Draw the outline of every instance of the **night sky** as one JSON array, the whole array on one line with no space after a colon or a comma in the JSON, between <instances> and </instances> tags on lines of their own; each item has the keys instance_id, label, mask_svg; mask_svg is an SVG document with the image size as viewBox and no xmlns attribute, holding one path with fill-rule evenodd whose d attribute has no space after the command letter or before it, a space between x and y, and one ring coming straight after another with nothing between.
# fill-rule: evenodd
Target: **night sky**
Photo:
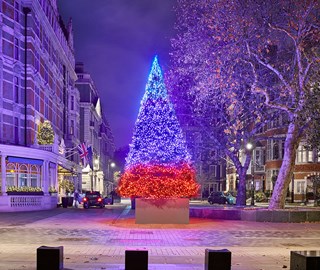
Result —
<instances>
[{"instance_id":1,"label":"night sky","mask_svg":"<svg viewBox=\"0 0 320 270\"><path fill-rule=\"evenodd\" d=\"M84 62L85 71L90 73L100 94L106 117L110 124L115 139L116 147L120 147L129 144L131 140L134 126L138 113L141 99L143 95L148 75L154 55L158 55L160 64L164 72L169 66L170 39L174 33L174 28L175 15L173 9L176 0L58 0L59 10L66 24L70 16L73 20L74 36L74 44L76 61Z\"/></svg>"}]
</instances>

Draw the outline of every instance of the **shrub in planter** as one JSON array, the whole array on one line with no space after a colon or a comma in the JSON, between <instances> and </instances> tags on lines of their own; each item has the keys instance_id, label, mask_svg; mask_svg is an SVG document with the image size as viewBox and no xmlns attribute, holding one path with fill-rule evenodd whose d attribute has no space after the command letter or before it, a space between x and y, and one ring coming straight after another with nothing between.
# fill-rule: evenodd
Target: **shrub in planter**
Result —
<instances>
[{"instance_id":1,"label":"shrub in planter","mask_svg":"<svg viewBox=\"0 0 320 270\"><path fill-rule=\"evenodd\" d=\"M265 195L267 198L271 197L272 193L272 191L270 190L266 190L265 193Z\"/></svg>"},{"instance_id":2,"label":"shrub in planter","mask_svg":"<svg viewBox=\"0 0 320 270\"><path fill-rule=\"evenodd\" d=\"M254 194L255 200L257 202L267 202L267 198L265 194L263 192L259 191Z\"/></svg>"},{"instance_id":3,"label":"shrub in planter","mask_svg":"<svg viewBox=\"0 0 320 270\"><path fill-rule=\"evenodd\" d=\"M7 191L6 191L8 195L43 195L43 192L40 187L36 187L22 186L23 187L9 186L11 187L7 187Z\"/></svg>"}]
</instances>

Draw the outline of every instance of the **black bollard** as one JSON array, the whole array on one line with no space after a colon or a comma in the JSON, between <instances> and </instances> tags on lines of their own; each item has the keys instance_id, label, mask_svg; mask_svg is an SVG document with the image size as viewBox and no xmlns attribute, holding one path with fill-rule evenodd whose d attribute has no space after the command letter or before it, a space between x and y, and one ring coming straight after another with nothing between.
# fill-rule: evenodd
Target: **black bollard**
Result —
<instances>
[{"instance_id":1,"label":"black bollard","mask_svg":"<svg viewBox=\"0 0 320 270\"><path fill-rule=\"evenodd\" d=\"M231 270L231 253L230 251L226 249L218 250L214 250L206 249L205 252L205 270Z\"/></svg>"},{"instance_id":2,"label":"black bollard","mask_svg":"<svg viewBox=\"0 0 320 270\"><path fill-rule=\"evenodd\" d=\"M293 270L319 270L320 268L320 250L315 250L311 251L291 251L290 256L290 269Z\"/></svg>"},{"instance_id":3,"label":"black bollard","mask_svg":"<svg viewBox=\"0 0 320 270\"><path fill-rule=\"evenodd\" d=\"M54 247L42 246L38 248L37 249L37 270L62 270L63 268L63 246Z\"/></svg>"},{"instance_id":4,"label":"black bollard","mask_svg":"<svg viewBox=\"0 0 320 270\"><path fill-rule=\"evenodd\" d=\"M146 250L126 250L125 253L125 270L148 270L148 251Z\"/></svg>"}]
</instances>

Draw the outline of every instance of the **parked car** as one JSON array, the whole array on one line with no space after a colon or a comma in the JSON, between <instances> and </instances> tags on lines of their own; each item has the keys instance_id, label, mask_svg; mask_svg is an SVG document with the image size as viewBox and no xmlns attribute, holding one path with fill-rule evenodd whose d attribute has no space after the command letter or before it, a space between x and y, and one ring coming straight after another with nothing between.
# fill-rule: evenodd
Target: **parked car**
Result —
<instances>
[{"instance_id":1,"label":"parked car","mask_svg":"<svg viewBox=\"0 0 320 270\"><path fill-rule=\"evenodd\" d=\"M89 191L85 193L85 196L82 201L83 201L83 207L87 209L92 206L97 206L101 208L105 207L104 200L101 195L100 192L96 191Z\"/></svg>"},{"instance_id":2,"label":"parked car","mask_svg":"<svg viewBox=\"0 0 320 270\"><path fill-rule=\"evenodd\" d=\"M226 197L223 192L213 192L209 195L208 200L208 202L211 204L217 203L220 204L226 204L227 200Z\"/></svg>"},{"instance_id":3,"label":"parked car","mask_svg":"<svg viewBox=\"0 0 320 270\"><path fill-rule=\"evenodd\" d=\"M217 192L213 192L209 195L208 200L209 203L212 204L216 203L221 204L230 204L232 205L236 203L236 199L230 192L226 193L219 191Z\"/></svg>"},{"instance_id":4,"label":"parked car","mask_svg":"<svg viewBox=\"0 0 320 270\"><path fill-rule=\"evenodd\" d=\"M236 197L234 196L229 192L225 193L225 194L227 201L227 203L231 205L235 205L236 203Z\"/></svg>"}]
</instances>

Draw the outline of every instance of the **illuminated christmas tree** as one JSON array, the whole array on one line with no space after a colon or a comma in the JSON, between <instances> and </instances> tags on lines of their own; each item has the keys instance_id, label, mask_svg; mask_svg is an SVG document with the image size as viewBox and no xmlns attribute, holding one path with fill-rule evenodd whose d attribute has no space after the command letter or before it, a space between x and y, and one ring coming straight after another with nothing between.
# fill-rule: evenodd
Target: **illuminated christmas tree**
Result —
<instances>
[{"instance_id":1,"label":"illuminated christmas tree","mask_svg":"<svg viewBox=\"0 0 320 270\"><path fill-rule=\"evenodd\" d=\"M186 143L172 104L169 99L157 57L155 57L152 66L136 123L132 142L126 162L125 171L120 180L118 191L123 197L137 196L147 198L191 197L196 195L199 187L195 180L195 173L191 165L191 158L187 150Z\"/></svg>"}]
</instances>

